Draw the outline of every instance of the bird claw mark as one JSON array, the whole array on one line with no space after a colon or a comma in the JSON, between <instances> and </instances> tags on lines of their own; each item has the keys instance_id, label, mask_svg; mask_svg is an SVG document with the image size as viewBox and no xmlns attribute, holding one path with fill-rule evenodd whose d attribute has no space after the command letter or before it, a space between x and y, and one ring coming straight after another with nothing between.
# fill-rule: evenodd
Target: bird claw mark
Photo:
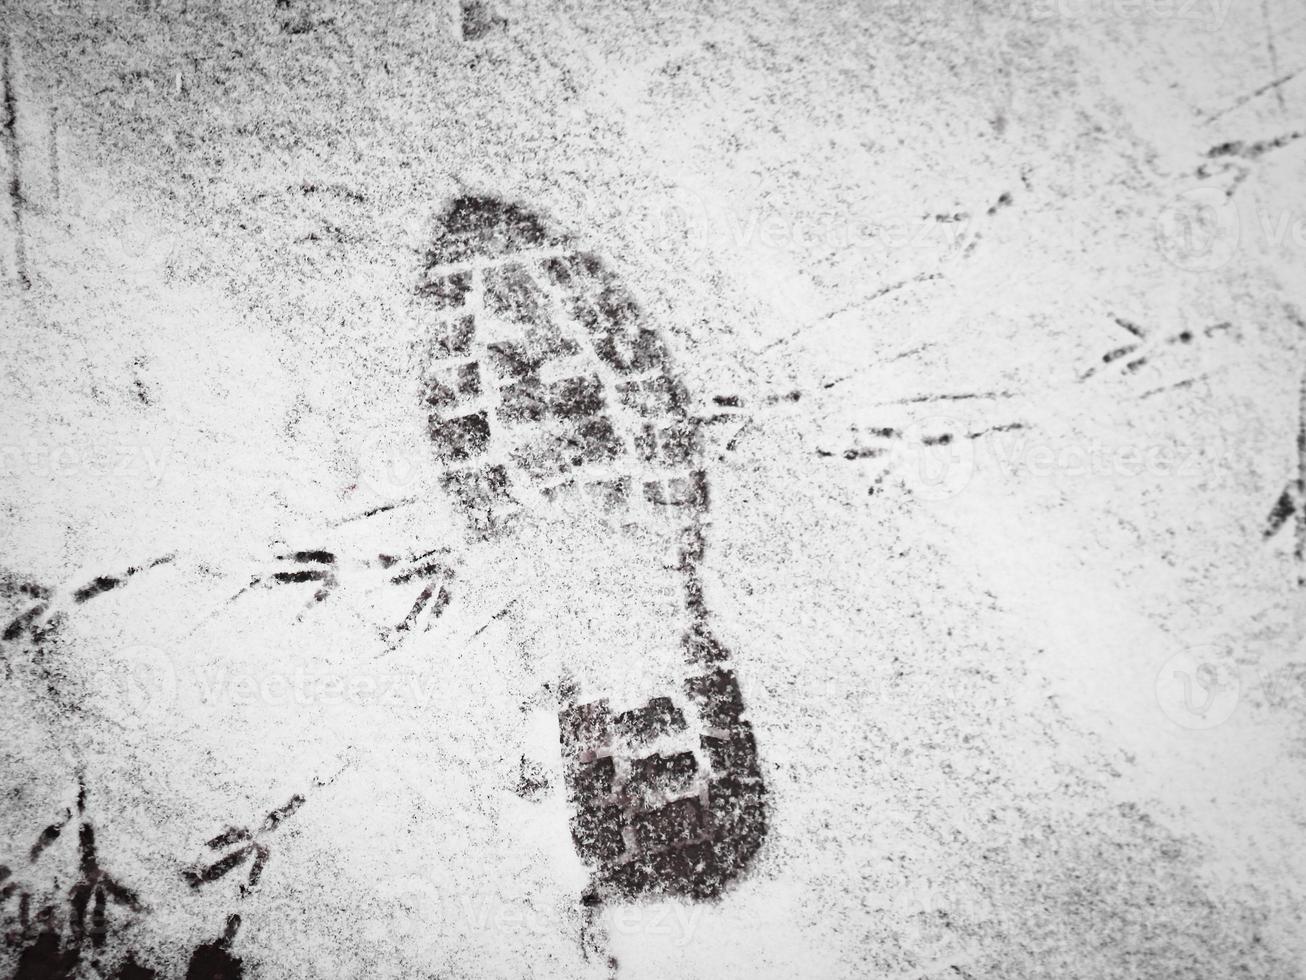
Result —
<instances>
[{"instance_id":1,"label":"bird claw mark","mask_svg":"<svg viewBox=\"0 0 1306 980\"><path fill-rule=\"evenodd\" d=\"M279 561L289 562L301 567L274 572L268 579L261 580L263 585L294 585L306 583L317 583L318 587L310 600L299 614L299 619L315 605L324 601L339 583L336 572L336 556L327 550L306 550L277 556Z\"/></svg>"},{"instance_id":2,"label":"bird claw mark","mask_svg":"<svg viewBox=\"0 0 1306 980\"><path fill-rule=\"evenodd\" d=\"M174 560L175 555L168 554L145 565L129 567L123 574L114 576L98 576L86 585L74 591L73 596L73 601L79 604L122 585L129 579L143 571L167 564Z\"/></svg>"},{"instance_id":3,"label":"bird claw mark","mask_svg":"<svg viewBox=\"0 0 1306 980\"><path fill-rule=\"evenodd\" d=\"M253 832L247 827L229 825L204 844L206 849L217 852L237 844L236 849L207 866L203 860L182 871L182 877L195 889L224 877L237 868L249 863L250 868L245 881L239 887L239 899L245 899L258 887L271 855L271 849L264 841L265 837L275 832L305 804L305 794L295 793L285 804L268 812ZM239 980L245 974L242 960L231 953L231 945L241 925L241 915L233 914L228 917L224 935L218 939L198 946L192 953L186 976L188 980ZM327 778L313 778L312 787L318 788L330 785L348 765L347 761L336 773Z\"/></svg>"},{"instance_id":4,"label":"bird claw mark","mask_svg":"<svg viewBox=\"0 0 1306 980\"><path fill-rule=\"evenodd\" d=\"M420 592L411 609L402 622L394 627L394 632L398 633L411 631L424 610L429 606L431 613L426 629L430 629L430 622L439 617L450 601L450 595L444 587L433 584L427 584Z\"/></svg>"},{"instance_id":5,"label":"bird claw mark","mask_svg":"<svg viewBox=\"0 0 1306 980\"><path fill-rule=\"evenodd\" d=\"M1112 315L1112 320L1128 332L1141 339L1145 337L1145 332L1141 326L1127 319L1118 316Z\"/></svg>"},{"instance_id":6,"label":"bird claw mark","mask_svg":"<svg viewBox=\"0 0 1306 980\"><path fill-rule=\"evenodd\" d=\"M414 604L400 624L379 627L380 636L392 638L413 631L424 613L428 615L427 630L433 620L439 617L452 598L445 584L452 580L454 573L448 561L448 549L438 548L405 558L386 553L378 553L367 559L343 559L334 552L326 549L303 550L277 555L277 561L290 563L294 566L251 578L249 584L230 597L229 602L235 601L251 589L284 586L315 585L316 590L295 618L299 622L309 610L340 590L350 591L361 584L366 590L375 586L377 572L382 573L384 586L402 586L416 582L422 585ZM378 508L364 517L390 509Z\"/></svg>"},{"instance_id":7,"label":"bird claw mark","mask_svg":"<svg viewBox=\"0 0 1306 980\"><path fill-rule=\"evenodd\" d=\"M724 446L726 452L734 452L745 433L757 423L768 418L775 411L775 406L797 403L802 399L803 393L795 388L781 393L768 395L761 399L754 411L747 411L744 399L737 395L719 395L711 397L712 411L708 414L695 413L690 417L694 423L706 427L737 423L737 427Z\"/></svg>"},{"instance_id":8,"label":"bird claw mark","mask_svg":"<svg viewBox=\"0 0 1306 980\"><path fill-rule=\"evenodd\" d=\"M1248 142L1239 140L1223 142L1212 147L1204 154L1209 159L1232 157L1250 160L1256 159L1268 152L1282 148L1306 135L1306 131L1295 131L1275 138Z\"/></svg>"},{"instance_id":9,"label":"bird claw mark","mask_svg":"<svg viewBox=\"0 0 1306 980\"><path fill-rule=\"evenodd\" d=\"M1176 345L1184 346L1192 344L1201 337L1211 338L1221 333L1234 330L1233 324L1227 321L1211 324L1197 332L1185 329L1161 338L1149 339L1143 329L1130 321L1112 316L1116 323L1140 339L1138 343L1125 344L1109 351L1101 357L1101 363L1090 367L1079 375L1077 380L1082 383L1099 373L1103 367L1128 357L1123 367L1123 374L1134 374L1168 347Z\"/></svg>"},{"instance_id":10,"label":"bird claw mark","mask_svg":"<svg viewBox=\"0 0 1306 980\"><path fill-rule=\"evenodd\" d=\"M94 827L86 814L85 786L80 786L75 809L67 809L63 817L43 830L28 852L29 863L36 864L74 820L77 827L77 875L61 901L45 902L34 915L31 909L37 894L12 879L12 869L0 865L0 911L7 920L4 941L9 947L21 945L16 976L20 980L72 980L89 949L91 967L99 973L98 956L106 948L110 926L109 907L117 906L137 915L147 910L136 892L120 882L99 864ZM17 899L17 917L9 915L8 907L12 899Z\"/></svg>"},{"instance_id":11,"label":"bird claw mark","mask_svg":"<svg viewBox=\"0 0 1306 980\"><path fill-rule=\"evenodd\" d=\"M903 405L928 403L979 400L997 400L1008 399L1016 397L1016 393L1008 390L928 394L915 396L908 398L879 403L879 406Z\"/></svg>"},{"instance_id":12,"label":"bird claw mark","mask_svg":"<svg viewBox=\"0 0 1306 980\"><path fill-rule=\"evenodd\" d=\"M1296 444L1297 454L1297 476L1289 481L1269 513L1262 535L1263 540L1271 540L1290 520L1294 520L1295 528L1293 558L1298 568L1298 585L1306 588L1306 374L1304 372L1299 389L1299 414Z\"/></svg>"},{"instance_id":13,"label":"bird claw mark","mask_svg":"<svg viewBox=\"0 0 1306 980\"><path fill-rule=\"evenodd\" d=\"M1205 118L1205 122L1209 124L1264 94L1273 91L1280 100L1280 104L1282 108L1282 96L1281 87L1301 74L1304 69L1297 70L1284 74L1240 97L1224 109L1208 114Z\"/></svg>"},{"instance_id":14,"label":"bird claw mark","mask_svg":"<svg viewBox=\"0 0 1306 980\"><path fill-rule=\"evenodd\" d=\"M294 794L288 802L281 807L268 813L260 826L259 834L268 833L278 828L283 821L296 812L305 803L305 797L300 794Z\"/></svg>"},{"instance_id":15,"label":"bird claw mark","mask_svg":"<svg viewBox=\"0 0 1306 980\"><path fill-rule=\"evenodd\" d=\"M1204 373L1194 377L1182 380L1171 384L1159 386L1148 390L1144 392L1139 396L1140 400L1149 398L1167 391L1179 390L1187 388L1200 381L1206 380L1211 376L1210 373Z\"/></svg>"},{"instance_id":16,"label":"bird claw mark","mask_svg":"<svg viewBox=\"0 0 1306 980\"><path fill-rule=\"evenodd\" d=\"M29 860L34 863L48 847L56 841L64 828L72 820L72 809L67 809L63 819L45 828L33 845L29 853Z\"/></svg>"},{"instance_id":17,"label":"bird claw mark","mask_svg":"<svg viewBox=\"0 0 1306 980\"><path fill-rule=\"evenodd\" d=\"M454 577L454 572L447 562L447 549L435 549L406 559L406 567L388 574L388 584L402 586L419 581L422 586L412 606L402 621L388 630L392 651L404 636L414 632L424 613L428 614L423 630L429 630L451 602L451 595L447 587ZM401 564L400 560L388 555L379 555L378 560L383 568L390 569Z\"/></svg>"},{"instance_id":18,"label":"bird claw mark","mask_svg":"<svg viewBox=\"0 0 1306 980\"><path fill-rule=\"evenodd\" d=\"M986 213L989 217L997 214L999 210L1012 205L1013 201L1013 195L1008 191L1004 191L998 198L994 204L989 207Z\"/></svg>"},{"instance_id":19,"label":"bird claw mark","mask_svg":"<svg viewBox=\"0 0 1306 980\"><path fill-rule=\"evenodd\" d=\"M1023 430L1026 426L1021 422L1011 422L958 433L946 432L929 435L923 433L917 438L910 438L898 428L886 426L868 428L861 433L879 442L866 445L857 445L839 452L818 447L815 454L827 459L838 456L848 461L886 457L902 446L917 444L925 448L946 447L963 439L975 440L991 433Z\"/></svg>"},{"instance_id":20,"label":"bird claw mark","mask_svg":"<svg viewBox=\"0 0 1306 980\"><path fill-rule=\"evenodd\" d=\"M1298 514L1303 505L1298 488L1294 485L1286 487L1269 514L1262 536L1264 540L1268 540L1275 536L1287 522L1291 518Z\"/></svg>"},{"instance_id":21,"label":"bird claw mark","mask_svg":"<svg viewBox=\"0 0 1306 980\"><path fill-rule=\"evenodd\" d=\"M286 804L267 813L255 832L246 827L229 826L205 843L206 850L221 851L234 845L239 845L221 858L207 865L203 860L182 871L182 877L194 889L222 879L237 868L252 860L246 881L240 887L240 896L245 897L257 887L270 856L270 849L263 841L264 837L273 832L302 806L306 799L302 794L294 794Z\"/></svg>"},{"instance_id":22,"label":"bird claw mark","mask_svg":"<svg viewBox=\"0 0 1306 980\"><path fill-rule=\"evenodd\" d=\"M256 575L250 578L249 583L227 599L226 605L235 602L251 589L301 585L309 582L318 585L312 596L296 616L296 622L301 621L306 613L316 605L326 600L339 584L335 554L325 549L311 549L276 555L276 561L289 563L297 567L279 569L268 574Z\"/></svg>"},{"instance_id":23,"label":"bird claw mark","mask_svg":"<svg viewBox=\"0 0 1306 980\"><path fill-rule=\"evenodd\" d=\"M1229 141L1211 147L1205 155L1207 161L1199 165L1194 172L1202 180L1233 173L1233 181L1225 190L1225 197L1231 199L1239 187L1250 176L1252 169L1249 163L1269 152L1286 146L1303 136L1306 132L1297 131L1272 139L1249 142L1241 141Z\"/></svg>"},{"instance_id":24,"label":"bird claw mark","mask_svg":"<svg viewBox=\"0 0 1306 980\"><path fill-rule=\"evenodd\" d=\"M755 353L760 356L792 342L801 335L842 314L863 308L889 294L913 284L939 280L945 278L941 272L919 273L915 276L880 287L871 293L825 313L793 330L788 334L770 342L759 348Z\"/></svg>"},{"instance_id":25,"label":"bird claw mark","mask_svg":"<svg viewBox=\"0 0 1306 980\"><path fill-rule=\"evenodd\" d=\"M35 642L40 643L52 638L60 623L53 617L49 620L41 620L49 610L48 603L38 602L9 622L0 636L4 641L14 641L25 633Z\"/></svg>"},{"instance_id":26,"label":"bird claw mark","mask_svg":"<svg viewBox=\"0 0 1306 980\"><path fill-rule=\"evenodd\" d=\"M62 603L53 589L30 582L9 580L0 587L0 597L24 596L35 601L6 625L0 636L5 641L14 641L26 634L31 641L40 644L53 639L64 620L65 614L59 607ZM176 555L169 554L141 566L133 566L118 574L97 576L84 585L72 590L69 597L73 605L79 605L123 585L137 574L172 562Z\"/></svg>"}]
</instances>

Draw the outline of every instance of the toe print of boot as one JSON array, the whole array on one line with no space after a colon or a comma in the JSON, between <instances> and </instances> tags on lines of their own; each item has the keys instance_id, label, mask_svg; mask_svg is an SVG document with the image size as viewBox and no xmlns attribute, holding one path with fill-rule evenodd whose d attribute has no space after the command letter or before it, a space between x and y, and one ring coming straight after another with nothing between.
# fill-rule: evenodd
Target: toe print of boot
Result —
<instances>
[{"instance_id":1,"label":"toe print of boot","mask_svg":"<svg viewBox=\"0 0 1306 980\"><path fill-rule=\"evenodd\" d=\"M661 335L608 264L521 207L492 198L466 196L452 202L440 213L416 296L418 315L432 331L421 390L433 453L447 466L443 484L481 539L500 539L538 520L582 523L596 514L667 549L677 596L662 622L675 622L675 679L635 703L614 703L591 678L564 676L557 690L559 731L574 848L593 874L590 902L658 893L701 899L715 897L747 868L767 834L767 803L756 741L730 654L712 634L700 579L709 493L701 462L700 431Z\"/></svg>"}]
</instances>

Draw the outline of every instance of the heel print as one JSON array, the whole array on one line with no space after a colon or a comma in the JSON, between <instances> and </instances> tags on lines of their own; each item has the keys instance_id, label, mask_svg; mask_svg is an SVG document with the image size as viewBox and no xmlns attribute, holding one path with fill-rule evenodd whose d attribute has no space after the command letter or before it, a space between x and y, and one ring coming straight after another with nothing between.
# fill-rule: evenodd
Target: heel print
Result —
<instances>
[{"instance_id":1,"label":"heel print","mask_svg":"<svg viewBox=\"0 0 1306 980\"><path fill-rule=\"evenodd\" d=\"M595 882L599 895L629 897L653 891L698 899L713 898L746 868L767 834L765 794L752 727L742 716L744 707L734 672L719 669L684 681L684 703L697 717L698 724L688 725L683 708L669 697L656 697L641 708L613 715L604 700L570 707L559 713L569 801L573 807L572 837L580 857L595 870ZM645 754L647 743L669 735L677 746Z\"/></svg>"}]
</instances>

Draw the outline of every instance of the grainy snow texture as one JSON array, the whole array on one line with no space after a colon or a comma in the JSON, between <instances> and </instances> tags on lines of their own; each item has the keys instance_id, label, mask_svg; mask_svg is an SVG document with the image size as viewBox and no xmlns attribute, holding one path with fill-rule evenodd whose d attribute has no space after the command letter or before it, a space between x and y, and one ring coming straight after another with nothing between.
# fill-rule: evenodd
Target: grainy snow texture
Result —
<instances>
[{"instance_id":1,"label":"grainy snow texture","mask_svg":"<svg viewBox=\"0 0 1306 980\"><path fill-rule=\"evenodd\" d=\"M1306 141L1306 14L1294 0L764 0L556 3L515 0L0 0L0 317L4 349L0 663L0 977L43 978L751 978L1277 980L1306 977Z\"/></svg>"}]
</instances>

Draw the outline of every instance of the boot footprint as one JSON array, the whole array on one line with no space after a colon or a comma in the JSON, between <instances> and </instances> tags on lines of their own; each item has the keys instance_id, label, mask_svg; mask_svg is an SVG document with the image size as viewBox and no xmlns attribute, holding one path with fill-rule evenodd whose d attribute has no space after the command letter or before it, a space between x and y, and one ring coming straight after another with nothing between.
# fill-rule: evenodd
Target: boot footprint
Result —
<instances>
[{"instance_id":1,"label":"boot footprint","mask_svg":"<svg viewBox=\"0 0 1306 980\"><path fill-rule=\"evenodd\" d=\"M479 538L504 536L523 517L599 511L657 526L677 544L683 682L628 710L613 711L605 698L578 699L578 686L564 684L558 718L573 843L594 876L587 903L657 893L700 899L714 898L747 868L767 834L767 807L756 742L729 654L711 635L699 577L708 500L698 421L672 368L665 343L634 297L604 262L524 208L489 197L463 196L440 212L416 297L419 315L432 329L421 385L432 450L447 467L442 483Z\"/></svg>"}]
</instances>

